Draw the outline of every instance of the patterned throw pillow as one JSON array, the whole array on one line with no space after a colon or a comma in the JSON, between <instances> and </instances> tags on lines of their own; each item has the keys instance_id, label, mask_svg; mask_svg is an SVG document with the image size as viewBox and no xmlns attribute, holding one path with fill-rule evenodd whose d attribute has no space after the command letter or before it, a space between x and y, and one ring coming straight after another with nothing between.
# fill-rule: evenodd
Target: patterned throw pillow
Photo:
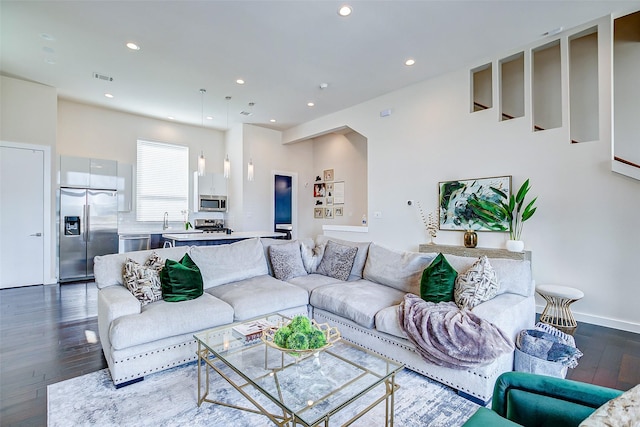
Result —
<instances>
[{"instance_id":1,"label":"patterned throw pillow","mask_svg":"<svg viewBox=\"0 0 640 427\"><path fill-rule=\"evenodd\" d=\"M487 257L483 255L464 273L458 276L456 280L454 296L456 304L461 308L472 309L476 306L495 297L499 289L499 283L496 274Z\"/></svg>"},{"instance_id":2,"label":"patterned throw pillow","mask_svg":"<svg viewBox=\"0 0 640 427\"><path fill-rule=\"evenodd\" d=\"M328 241L321 261L317 269L317 273L338 279L338 280L347 281L351 272L354 263L358 248L339 244L331 240Z\"/></svg>"},{"instance_id":3,"label":"patterned throw pillow","mask_svg":"<svg viewBox=\"0 0 640 427\"><path fill-rule=\"evenodd\" d=\"M640 406L640 384L625 392L619 396L605 403L596 410L587 418L580 423L579 427L598 427L614 425L617 426L636 426L640 425L640 411L637 410Z\"/></svg>"},{"instance_id":4,"label":"patterned throw pillow","mask_svg":"<svg viewBox=\"0 0 640 427\"><path fill-rule=\"evenodd\" d=\"M124 284L135 297L144 305L162 299L162 291L159 273L164 266L164 260L158 256L157 252L153 252L143 265L142 265L131 259L127 258L123 268L123 278Z\"/></svg>"},{"instance_id":5,"label":"patterned throw pillow","mask_svg":"<svg viewBox=\"0 0 640 427\"><path fill-rule=\"evenodd\" d=\"M299 242L297 241L293 241L285 244L278 244L269 246L269 255L274 275L277 279L285 281L295 277L308 275L304 267L302 260Z\"/></svg>"}]
</instances>

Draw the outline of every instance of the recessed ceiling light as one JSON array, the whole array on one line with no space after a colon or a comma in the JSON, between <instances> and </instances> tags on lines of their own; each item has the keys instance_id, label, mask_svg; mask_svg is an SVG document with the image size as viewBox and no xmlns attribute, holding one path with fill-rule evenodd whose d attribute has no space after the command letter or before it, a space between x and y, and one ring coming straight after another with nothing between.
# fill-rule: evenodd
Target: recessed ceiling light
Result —
<instances>
[{"instance_id":1,"label":"recessed ceiling light","mask_svg":"<svg viewBox=\"0 0 640 427\"><path fill-rule=\"evenodd\" d=\"M50 58L46 58L45 61L48 64L52 65L56 64L56 61L54 59Z\"/></svg>"},{"instance_id":2,"label":"recessed ceiling light","mask_svg":"<svg viewBox=\"0 0 640 427\"><path fill-rule=\"evenodd\" d=\"M410 66L414 65L416 61L412 58L410 58L405 61L405 65Z\"/></svg>"},{"instance_id":3,"label":"recessed ceiling light","mask_svg":"<svg viewBox=\"0 0 640 427\"><path fill-rule=\"evenodd\" d=\"M52 41L56 40L55 39L52 35L45 33L41 33L40 36L42 38L45 40Z\"/></svg>"},{"instance_id":4,"label":"recessed ceiling light","mask_svg":"<svg viewBox=\"0 0 640 427\"><path fill-rule=\"evenodd\" d=\"M307 105L308 107L312 107L316 105L315 104L314 102L308 102Z\"/></svg>"},{"instance_id":5,"label":"recessed ceiling light","mask_svg":"<svg viewBox=\"0 0 640 427\"><path fill-rule=\"evenodd\" d=\"M213 120L214 117L212 116L207 116L206 119L209 120Z\"/></svg>"},{"instance_id":6,"label":"recessed ceiling light","mask_svg":"<svg viewBox=\"0 0 640 427\"><path fill-rule=\"evenodd\" d=\"M237 79L236 82L237 84L241 85L245 84L245 81L242 79Z\"/></svg>"},{"instance_id":7,"label":"recessed ceiling light","mask_svg":"<svg viewBox=\"0 0 640 427\"><path fill-rule=\"evenodd\" d=\"M338 14L343 17L349 16L352 12L352 7L348 5L342 5L338 10Z\"/></svg>"},{"instance_id":8,"label":"recessed ceiling light","mask_svg":"<svg viewBox=\"0 0 640 427\"><path fill-rule=\"evenodd\" d=\"M175 120L176 119L172 116L167 116L167 119L171 120Z\"/></svg>"},{"instance_id":9,"label":"recessed ceiling light","mask_svg":"<svg viewBox=\"0 0 640 427\"><path fill-rule=\"evenodd\" d=\"M129 42L125 44L129 49L134 50L140 50L140 46L135 43L131 42Z\"/></svg>"},{"instance_id":10,"label":"recessed ceiling light","mask_svg":"<svg viewBox=\"0 0 640 427\"><path fill-rule=\"evenodd\" d=\"M270 119L271 124L272 123L275 123L276 121L276 119Z\"/></svg>"},{"instance_id":11,"label":"recessed ceiling light","mask_svg":"<svg viewBox=\"0 0 640 427\"><path fill-rule=\"evenodd\" d=\"M105 93L104 96L108 98L114 98L114 95L110 93Z\"/></svg>"}]
</instances>

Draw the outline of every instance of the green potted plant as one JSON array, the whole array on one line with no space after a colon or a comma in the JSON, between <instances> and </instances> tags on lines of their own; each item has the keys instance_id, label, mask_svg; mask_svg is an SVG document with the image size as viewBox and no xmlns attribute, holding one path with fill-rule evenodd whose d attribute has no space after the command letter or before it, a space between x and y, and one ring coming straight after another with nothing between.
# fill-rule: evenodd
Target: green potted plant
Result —
<instances>
[{"instance_id":1,"label":"green potted plant","mask_svg":"<svg viewBox=\"0 0 640 427\"><path fill-rule=\"evenodd\" d=\"M519 189L515 196L513 193L510 197L502 191L493 187L490 188L499 198L498 202L483 200L476 198L469 200L469 205L474 212L478 219L488 227L494 229L504 229L498 225L505 222L509 223L509 239L507 242L507 249L514 252L521 252L524 248L524 243L521 239L521 236L524 222L531 218L537 209L534 205L538 197L536 197L525 205L525 199L530 189L529 179L527 179Z\"/></svg>"}]
</instances>

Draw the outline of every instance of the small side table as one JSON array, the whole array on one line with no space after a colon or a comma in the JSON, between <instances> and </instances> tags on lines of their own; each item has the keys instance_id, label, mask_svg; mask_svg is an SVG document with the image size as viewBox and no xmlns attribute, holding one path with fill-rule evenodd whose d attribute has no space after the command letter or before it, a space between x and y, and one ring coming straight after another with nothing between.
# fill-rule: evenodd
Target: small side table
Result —
<instances>
[{"instance_id":1,"label":"small side table","mask_svg":"<svg viewBox=\"0 0 640 427\"><path fill-rule=\"evenodd\" d=\"M584 293L578 289L566 286L554 285L537 285L536 292L544 298L547 303L540 317L541 322L546 323L572 335L577 327L577 323L571 311L570 306L573 302L577 301L584 297Z\"/></svg>"}]
</instances>

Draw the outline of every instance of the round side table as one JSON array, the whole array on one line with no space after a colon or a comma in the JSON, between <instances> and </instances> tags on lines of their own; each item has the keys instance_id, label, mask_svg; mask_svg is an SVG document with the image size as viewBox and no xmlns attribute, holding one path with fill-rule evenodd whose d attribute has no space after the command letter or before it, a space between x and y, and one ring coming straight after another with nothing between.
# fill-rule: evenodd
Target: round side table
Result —
<instances>
[{"instance_id":1,"label":"round side table","mask_svg":"<svg viewBox=\"0 0 640 427\"><path fill-rule=\"evenodd\" d=\"M584 293L578 289L566 286L554 285L537 285L536 292L545 299L547 303L540 317L540 322L546 323L563 331L572 334L577 326L577 323L571 311L570 306L573 302L577 301L584 297Z\"/></svg>"}]
</instances>

